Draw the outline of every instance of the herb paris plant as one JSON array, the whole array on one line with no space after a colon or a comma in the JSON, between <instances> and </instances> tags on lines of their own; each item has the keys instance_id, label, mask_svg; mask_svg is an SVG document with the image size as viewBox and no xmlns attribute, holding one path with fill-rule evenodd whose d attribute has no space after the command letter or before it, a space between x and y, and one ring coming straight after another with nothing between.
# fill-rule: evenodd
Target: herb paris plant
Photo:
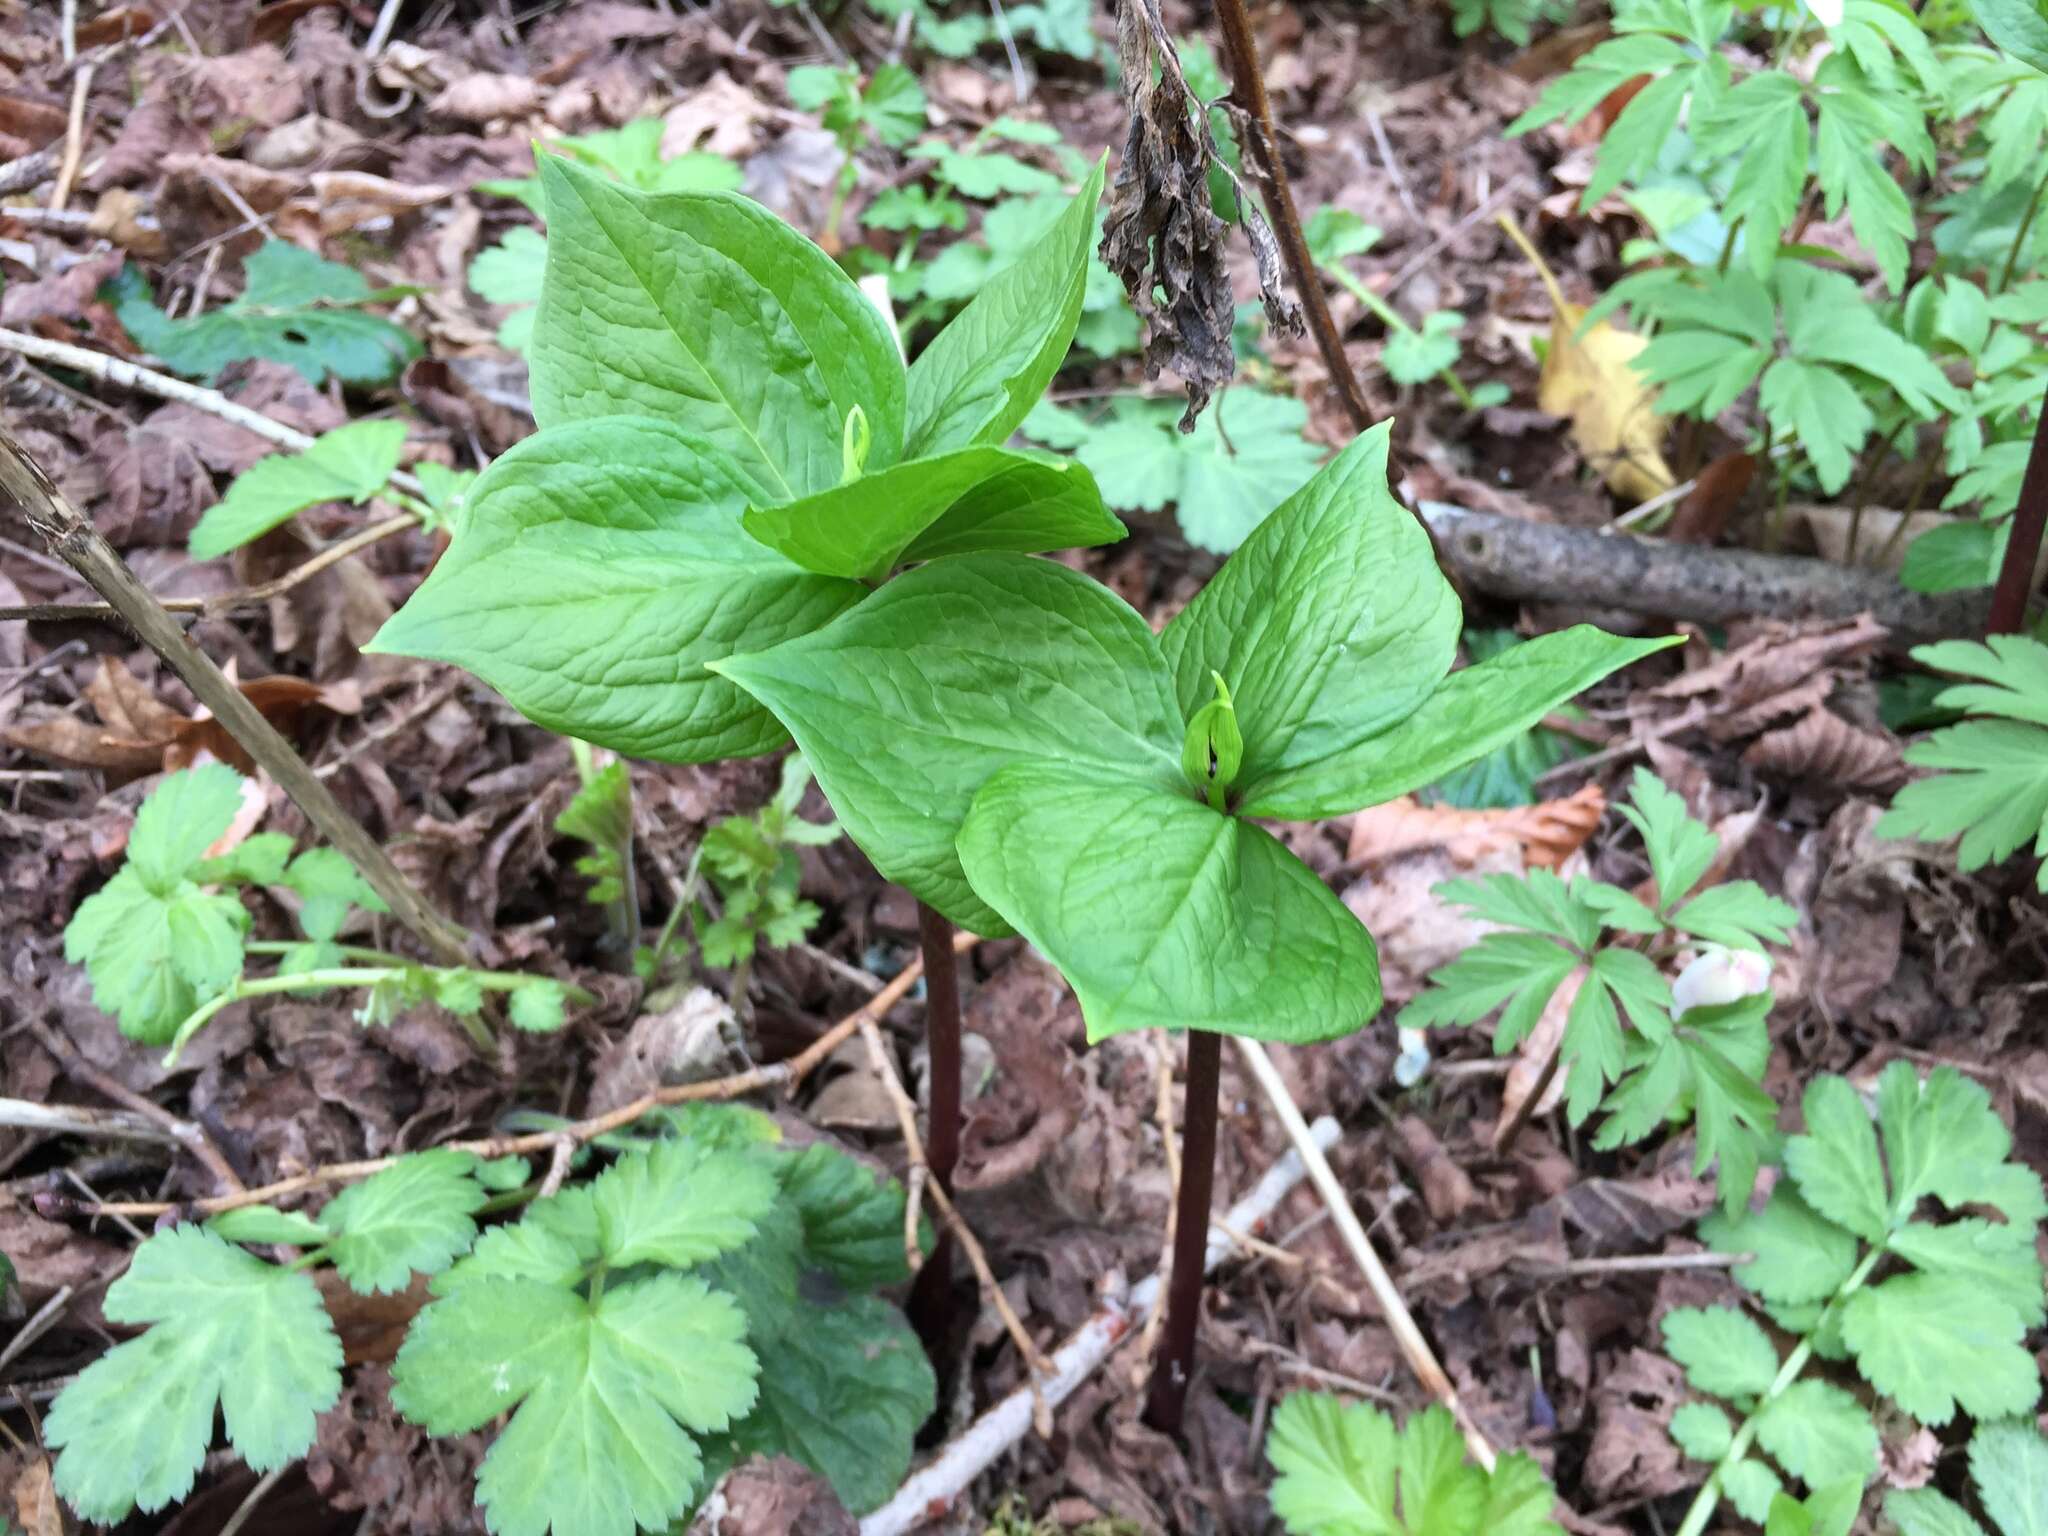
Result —
<instances>
[{"instance_id":1,"label":"herb paris plant","mask_svg":"<svg viewBox=\"0 0 2048 1536\"><path fill-rule=\"evenodd\" d=\"M1198 1031L1190 1042L1189 1155L1179 1230L1195 1248L1180 1270L1199 1275L1218 1036L1227 1033L1304 1043L1359 1029L1381 1003L1372 937L1325 885L1252 818L1307 819L1339 815L1410 790L1486 753L1613 669L1674 642L1624 640L1584 627L1540 639L1453 675L1460 612L1421 528L1386 490L1387 426L1359 438L1267 519L1161 637L1107 588L1054 563L995 553L937 559L899 578L819 632L712 664L775 711L804 751L848 833L882 871L949 918L986 935L1019 930L1062 969L1079 998L1091 1040L1147 1026ZM1159 1378L1185 1384L1187 1361L1172 1346ZM1155 1421L1178 1419L1155 1392Z\"/></svg>"}]
</instances>

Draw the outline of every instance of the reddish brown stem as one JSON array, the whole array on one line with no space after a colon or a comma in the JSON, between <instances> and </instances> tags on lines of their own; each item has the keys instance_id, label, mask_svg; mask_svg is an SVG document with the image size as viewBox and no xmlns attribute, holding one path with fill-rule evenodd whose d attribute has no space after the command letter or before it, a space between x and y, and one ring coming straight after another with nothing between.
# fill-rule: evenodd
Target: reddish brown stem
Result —
<instances>
[{"instance_id":1,"label":"reddish brown stem","mask_svg":"<svg viewBox=\"0 0 2048 1536\"><path fill-rule=\"evenodd\" d=\"M2048 525L2048 401L2044 401L2038 416L2036 430L2018 502L2012 518L2009 539L1994 590L1986 633L1993 634L2018 633L2023 627L2044 532Z\"/></svg>"},{"instance_id":2,"label":"reddish brown stem","mask_svg":"<svg viewBox=\"0 0 2048 1536\"><path fill-rule=\"evenodd\" d=\"M920 937L925 973L930 1116L926 1139L926 1164L934 1181L950 1196L959 1152L962 1106L962 1027L953 924L943 915L921 902L919 906ZM919 1273L911 1299L910 1313L929 1350L938 1351L950 1329L953 1240L942 1228L929 1258Z\"/></svg>"},{"instance_id":3,"label":"reddish brown stem","mask_svg":"<svg viewBox=\"0 0 2048 1536\"><path fill-rule=\"evenodd\" d=\"M1371 413L1345 353L1309 250L1277 145L1277 133L1248 15L1242 0L1217 0L1217 13L1235 99L1248 121L1247 144L1264 190L1269 217L1319 351L1356 431L1362 432L1372 425Z\"/></svg>"},{"instance_id":4,"label":"reddish brown stem","mask_svg":"<svg viewBox=\"0 0 2048 1536\"><path fill-rule=\"evenodd\" d=\"M1166 1316L1148 1395L1145 1421L1160 1432L1179 1435L1193 1370L1209 1227L1217 1136L1221 1035L1208 1030L1189 1031L1185 1106L1183 1118L1181 1170Z\"/></svg>"}]
</instances>

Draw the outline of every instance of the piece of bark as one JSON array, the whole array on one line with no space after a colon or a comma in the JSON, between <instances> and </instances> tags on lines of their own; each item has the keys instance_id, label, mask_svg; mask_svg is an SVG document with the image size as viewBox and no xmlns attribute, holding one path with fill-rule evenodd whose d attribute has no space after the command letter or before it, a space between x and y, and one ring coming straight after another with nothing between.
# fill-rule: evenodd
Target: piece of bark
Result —
<instances>
[{"instance_id":1,"label":"piece of bark","mask_svg":"<svg viewBox=\"0 0 2048 1536\"><path fill-rule=\"evenodd\" d=\"M1661 618L1720 624L1751 615L1778 619L1845 618L1868 611L1886 630L1892 645L1902 647L1942 638L1971 637L1982 634L1990 596L1984 589L1933 595L1908 590L1886 575L1805 558L1675 544L1482 513L1444 503L1421 502L1419 510L1437 539L1442 558L1472 590L1520 600L1612 607Z\"/></svg>"}]
</instances>

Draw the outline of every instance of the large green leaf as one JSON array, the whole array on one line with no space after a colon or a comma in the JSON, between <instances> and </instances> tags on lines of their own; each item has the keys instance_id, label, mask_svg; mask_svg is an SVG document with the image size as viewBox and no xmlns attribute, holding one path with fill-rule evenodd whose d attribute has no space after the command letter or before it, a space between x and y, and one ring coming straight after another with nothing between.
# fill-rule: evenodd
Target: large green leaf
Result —
<instances>
[{"instance_id":1,"label":"large green leaf","mask_svg":"<svg viewBox=\"0 0 2048 1536\"><path fill-rule=\"evenodd\" d=\"M1255 529L1220 572L1168 627L1162 639L1184 713L1191 715L1212 694L1212 672L1229 684L1246 747L1239 779L1244 801L1257 804L1272 785L1349 752L1413 714L1448 672L1455 658L1461 616L1456 595L1436 568L1427 532L1386 490L1389 426L1384 423L1359 437Z\"/></svg>"},{"instance_id":2,"label":"large green leaf","mask_svg":"<svg viewBox=\"0 0 2048 1536\"><path fill-rule=\"evenodd\" d=\"M712 444L674 425L646 419L614 418L551 428L525 441L494 462L468 493L460 531L430 577L367 648L454 662L477 674L540 725L633 755L669 761L705 761L770 751L787 738L773 719L729 682L704 671L704 663L815 629L863 595L859 584L808 573L744 536L738 521L751 493Z\"/></svg>"},{"instance_id":3,"label":"large green leaf","mask_svg":"<svg viewBox=\"0 0 2048 1536\"><path fill-rule=\"evenodd\" d=\"M1841 1333L1865 1379L1916 1419L1936 1428L1949 1422L1958 1407L1975 1418L1989 1419L2031 1412L2041 1393L2040 1373L2024 1343L2026 1327L2019 1313L1961 1277L1916 1273L1899 1275L1855 1293L1843 1304Z\"/></svg>"},{"instance_id":4,"label":"large green leaf","mask_svg":"<svg viewBox=\"0 0 2048 1536\"><path fill-rule=\"evenodd\" d=\"M1970 10L1996 46L2038 71L2048 71L2048 15L2037 0L1974 0Z\"/></svg>"},{"instance_id":5,"label":"large green leaf","mask_svg":"<svg viewBox=\"0 0 2048 1536\"><path fill-rule=\"evenodd\" d=\"M1032 553L1112 542L1124 536L1124 526L1104 507L1091 473L1077 462L983 445L905 462L796 501L749 508L743 521L748 534L806 569L823 575L878 581L904 560L992 550Z\"/></svg>"},{"instance_id":6,"label":"large green leaf","mask_svg":"<svg viewBox=\"0 0 2048 1536\"><path fill-rule=\"evenodd\" d=\"M46 1442L60 1451L55 1468L56 1490L88 1520L114 1526L136 1507L152 1512L187 1495L214 1436L216 1404L224 1415L229 1439L250 1468L276 1470L304 1453L314 1441L315 1417L339 1398L342 1351L317 1290L308 1276L267 1264L198 1226L186 1225L157 1234L137 1249L130 1267L107 1291L103 1312L111 1322L155 1324L145 1334L112 1347L63 1390L44 1424Z\"/></svg>"},{"instance_id":7,"label":"large green leaf","mask_svg":"<svg viewBox=\"0 0 2048 1536\"><path fill-rule=\"evenodd\" d=\"M1241 814L1282 819L1314 819L1342 814L1410 792L1481 756L1540 721L1552 709L1619 668L1682 641L1679 636L1628 640L1583 625L1527 641L1485 662L1459 670L1443 680L1426 701L1395 728L1327 758L1276 774L1241 806Z\"/></svg>"},{"instance_id":8,"label":"large green leaf","mask_svg":"<svg viewBox=\"0 0 2048 1536\"><path fill-rule=\"evenodd\" d=\"M548 264L530 352L535 417L543 427L604 416L635 415L666 420L715 444L768 499L789 499L829 488L840 482L842 427L855 406L864 410L872 435L869 463L879 469L897 461L903 442L905 375L898 347L882 316L829 257L765 209L732 193L637 193L559 157L543 156L540 167L548 202Z\"/></svg>"},{"instance_id":9,"label":"large green leaf","mask_svg":"<svg viewBox=\"0 0 2048 1536\"><path fill-rule=\"evenodd\" d=\"M941 559L898 578L823 629L765 650L712 664L771 708L795 736L846 830L881 872L974 932L1002 934L1008 927L969 885L953 842L975 793L998 770L1021 760L1064 763L1163 787L1179 785L1183 727L1157 641L1139 615L1100 584L1048 561L1001 553Z\"/></svg>"},{"instance_id":10,"label":"large green leaf","mask_svg":"<svg viewBox=\"0 0 2048 1536\"><path fill-rule=\"evenodd\" d=\"M1290 1042L1329 1039L1355 1031L1375 1016L1381 1000L1375 947L1367 930L1308 868L1262 829L1196 802L1188 791L1056 764L1029 764L1002 770L978 792L958 840L962 860L975 891L1060 967L1080 1001L1091 1042L1139 1028L1199 1029Z\"/></svg>"},{"instance_id":11,"label":"large green leaf","mask_svg":"<svg viewBox=\"0 0 2048 1536\"><path fill-rule=\"evenodd\" d=\"M914 457L966 446L1004 443L1040 397L1067 354L1082 308L1105 162L1098 163L1058 221L1017 260L984 285L970 304L926 347L908 372L908 424L904 436L906 455Z\"/></svg>"}]
</instances>

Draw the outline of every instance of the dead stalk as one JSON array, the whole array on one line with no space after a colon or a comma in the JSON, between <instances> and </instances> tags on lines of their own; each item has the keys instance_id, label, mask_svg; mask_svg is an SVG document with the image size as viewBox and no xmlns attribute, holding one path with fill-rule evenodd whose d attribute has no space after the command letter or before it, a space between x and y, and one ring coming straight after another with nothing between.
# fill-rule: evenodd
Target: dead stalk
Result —
<instances>
[{"instance_id":1,"label":"dead stalk","mask_svg":"<svg viewBox=\"0 0 2048 1536\"><path fill-rule=\"evenodd\" d=\"M1250 23L1243 0L1219 0L1216 7L1235 99L1248 131L1245 135L1285 264L1303 306L1320 355L1356 431L1362 432L1373 423L1371 413L1346 355L1312 260L1277 145L1277 133Z\"/></svg>"}]
</instances>

